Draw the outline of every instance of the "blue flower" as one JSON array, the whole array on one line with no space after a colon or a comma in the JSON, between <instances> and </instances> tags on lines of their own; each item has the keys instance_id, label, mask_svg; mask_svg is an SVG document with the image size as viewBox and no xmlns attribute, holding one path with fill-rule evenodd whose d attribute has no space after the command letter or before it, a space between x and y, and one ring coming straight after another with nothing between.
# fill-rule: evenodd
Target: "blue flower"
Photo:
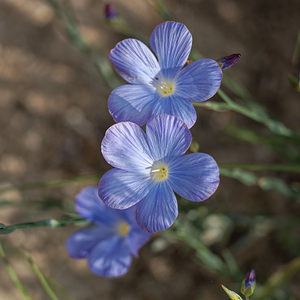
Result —
<instances>
[{"instance_id":1,"label":"blue flower","mask_svg":"<svg viewBox=\"0 0 300 300\"><path fill-rule=\"evenodd\" d=\"M191 144L191 135L189 130L182 120L174 116L162 114L156 116L149 120L146 126L146 134L137 124L130 122L121 122L112 126L107 130L101 146L102 153L107 162L115 167L104 174L99 183L99 196L107 206L119 209L124 209L137 205L136 215L138 224L143 228L151 232L163 231L170 227L178 216L177 200L173 191L185 198L192 201L201 201L206 199L214 193L219 183L219 170L217 164L211 156L203 153L194 153L183 156Z\"/></svg>"},{"instance_id":2,"label":"blue flower","mask_svg":"<svg viewBox=\"0 0 300 300\"><path fill-rule=\"evenodd\" d=\"M111 209L103 204L98 195L97 187L89 187L82 190L76 197L76 210L81 216L94 224L93 226L87 227L76 232L69 237L67 241L67 249L71 258L87 258L89 266L93 273L106 277L118 277L123 275L127 272L132 260L132 255L137 256L139 250L149 239L151 234L143 230L137 225L135 217L136 212L134 207L123 211Z\"/></svg>"},{"instance_id":3,"label":"blue flower","mask_svg":"<svg viewBox=\"0 0 300 300\"><path fill-rule=\"evenodd\" d=\"M217 62L211 59L200 59L189 64L183 68L186 63L190 53L192 45L192 37L186 26L180 23L168 21L157 26L152 33L150 39L150 46L155 53L156 57L145 44L138 40L134 39L126 39L118 43L114 49L110 52L110 60L114 65L116 70L129 84L123 85L113 90L109 97L108 102L109 111L116 122L127 121L132 121L142 126L153 116L159 114L166 114L175 115L184 121L190 129L197 119L197 115L191 101L199 102L209 99L216 93L220 86L222 77L222 71Z\"/></svg>"}]
</instances>

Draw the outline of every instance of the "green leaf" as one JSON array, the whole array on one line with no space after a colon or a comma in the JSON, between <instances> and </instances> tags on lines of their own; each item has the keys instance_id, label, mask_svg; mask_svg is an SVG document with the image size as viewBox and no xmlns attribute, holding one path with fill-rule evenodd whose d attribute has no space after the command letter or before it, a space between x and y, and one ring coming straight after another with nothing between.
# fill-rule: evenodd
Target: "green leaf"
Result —
<instances>
[{"instance_id":1,"label":"green leaf","mask_svg":"<svg viewBox=\"0 0 300 300\"><path fill-rule=\"evenodd\" d=\"M235 300L243 300L238 294L228 289L223 285L221 285L223 289L229 297L230 299Z\"/></svg>"}]
</instances>

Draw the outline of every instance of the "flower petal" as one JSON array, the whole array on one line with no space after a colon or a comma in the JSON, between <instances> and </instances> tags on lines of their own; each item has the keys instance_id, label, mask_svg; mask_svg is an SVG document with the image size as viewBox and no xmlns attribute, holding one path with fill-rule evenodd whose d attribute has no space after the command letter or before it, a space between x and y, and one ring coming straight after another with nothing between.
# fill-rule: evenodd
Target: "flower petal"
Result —
<instances>
[{"instance_id":1,"label":"flower petal","mask_svg":"<svg viewBox=\"0 0 300 300\"><path fill-rule=\"evenodd\" d=\"M128 237L128 243L130 250L131 254L132 254L137 257L138 255L138 250L150 239L151 235L152 234L142 229L137 226L136 226L132 228Z\"/></svg>"},{"instance_id":2,"label":"flower petal","mask_svg":"<svg viewBox=\"0 0 300 300\"><path fill-rule=\"evenodd\" d=\"M111 169L102 176L99 183L99 196L107 206L117 209L125 209L130 207L134 205L146 196L150 191L152 182L151 181L150 175L146 176L117 169ZM148 170L149 175L151 170Z\"/></svg>"},{"instance_id":3,"label":"flower petal","mask_svg":"<svg viewBox=\"0 0 300 300\"><path fill-rule=\"evenodd\" d=\"M76 195L75 200L76 206L76 210L81 216L89 221L106 226L110 226L119 221L123 217L119 215L119 211L114 210L104 205L104 204L100 199L98 195L98 189L95 185L95 187L88 187L83 189L80 193Z\"/></svg>"},{"instance_id":4,"label":"flower petal","mask_svg":"<svg viewBox=\"0 0 300 300\"><path fill-rule=\"evenodd\" d=\"M116 124L112 126L107 130L102 142L101 146L101 150L104 157L107 162L113 166L120 169L127 170L133 172L138 172L145 173L145 169L152 165L152 160L149 155L149 149L145 138L145 134L143 130L136 124L131 122L122 122Z\"/></svg>"},{"instance_id":5,"label":"flower petal","mask_svg":"<svg viewBox=\"0 0 300 300\"><path fill-rule=\"evenodd\" d=\"M112 116L116 122L129 121L136 123L141 126L145 124L151 116L153 108L155 104L159 97L155 90L152 86L148 85L138 85L135 84L131 85L123 85L113 90L109 97L108 102L109 111Z\"/></svg>"},{"instance_id":6,"label":"flower petal","mask_svg":"<svg viewBox=\"0 0 300 300\"><path fill-rule=\"evenodd\" d=\"M112 277L118 277L126 274L128 270L131 263L132 258L130 253L125 239L117 236L112 237L112 238L102 241L97 245L93 248L88 257L88 262L89 266L93 273L102 276L111 278Z\"/></svg>"},{"instance_id":7,"label":"flower petal","mask_svg":"<svg viewBox=\"0 0 300 300\"><path fill-rule=\"evenodd\" d=\"M196 101L198 102L206 100L212 97L217 91L220 87L223 73L217 62L211 59L201 59L191 63L187 66L179 73L176 84L176 89L175 94L191 101Z\"/></svg>"},{"instance_id":8,"label":"flower petal","mask_svg":"<svg viewBox=\"0 0 300 300\"><path fill-rule=\"evenodd\" d=\"M71 235L67 240L66 245L69 255L73 258L83 258L87 256L92 247L100 241L110 237L114 235L114 231L105 227L97 226L90 226L92 227L87 227L76 232Z\"/></svg>"},{"instance_id":9,"label":"flower petal","mask_svg":"<svg viewBox=\"0 0 300 300\"><path fill-rule=\"evenodd\" d=\"M146 136L150 150L152 156L155 161L160 160L167 157L171 157L180 155L184 154L190 145L191 141L191 134L189 130L182 120L174 116L162 114L155 116L147 123L146 128Z\"/></svg>"},{"instance_id":10,"label":"flower petal","mask_svg":"<svg viewBox=\"0 0 300 300\"><path fill-rule=\"evenodd\" d=\"M194 153L185 156L179 157L169 163L169 176L168 180L173 190L178 194L184 198L193 201L202 201L207 199L214 193L218 186L219 182L219 169L215 161L212 157L207 154L203 153Z\"/></svg>"},{"instance_id":11,"label":"flower petal","mask_svg":"<svg viewBox=\"0 0 300 300\"><path fill-rule=\"evenodd\" d=\"M150 38L150 45L153 50L156 54L163 73L167 78L174 74L181 69L186 62L190 53L192 46L192 38L191 34L185 25L177 22L168 21L161 24L156 27L153 31Z\"/></svg>"},{"instance_id":12,"label":"flower petal","mask_svg":"<svg viewBox=\"0 0 300 300\"><path fill-rule=\"evenodd\" d=\"M158 101L156 103L153 109L152 115L163 114L168 114L176 116L180 119L183 120L186 125L190 128L194 125L197 119L197 114L195 109L191 102L186 99L183 98L178 96L170 96L168 97L163 97Z\"/></svg>"},{"instance_id":13,"label":"flower petal","mask_svg":"<svg viewBox=\"0 0 300 300\"><path fill-rule=\"evenodd\" d=\"M177 200L172 190L169 185L165 181L165 183L156 184L151 191L142 201L138 203L137 208L137 222L141 227L150 232L164 231L170 227L174 222L178 215L178 209Z\"/></svg>"},{"instance_id":14,"label":"flower petal","mask_svg":"<svg viewBox=\"0 0 300 300\"><path fill-rule=\"evenodd\" d=\"M143 83L150 84L155 76L160 71L160 67L154 55L146 45L140 41L135 39L125 39L117 44L113 50L112 48L109 58L116 70L124 79L130 83Z\"/></svg>"}]
</instances>

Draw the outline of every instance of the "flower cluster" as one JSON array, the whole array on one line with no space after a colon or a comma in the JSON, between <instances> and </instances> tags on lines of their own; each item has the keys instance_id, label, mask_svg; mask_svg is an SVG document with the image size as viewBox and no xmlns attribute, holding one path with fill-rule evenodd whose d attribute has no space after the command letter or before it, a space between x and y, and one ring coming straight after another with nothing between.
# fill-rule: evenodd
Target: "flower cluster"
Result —
<instances>
[{"instance_id":1,"label":"flower cluster","mask_svg":"<svg viewBox=\"0 0 300 300\"><path fill-rule=\"evenodd\" d=\"M76 210L84 218L94 224L75 233L67 240L67 248L71 257L78 258L86 258L92 271L100 276L113 277L120 276L126 273L131 262L132 255L136 256L140 247L144 245L153 233L168 229L174 222L178 215L178 207L175 193L184 198L193 201L203 201L214 193L219 183L219 169L214 159L206 153L195 153L184 155L190 146L192 137L189 128L194 125L197 115L192 103L206 100L213 96L220 87L222 76L221 66L228 67L237 61L236 57L226 57L219 63L211 59L201 59L187 64L192 45L192 37L185 25L175 22L165 22L156 27L150 36L150 45L153 52L143 43L135 39L126 39L117 44L110 54L110 59L116 70L129 84L123 85L113 90L108 99L109 112L117 123L107 130L101 145L102 154L108 163L114 167L103 175L99 183L98 189L94 187L85 189L76 197ZM146 124L145 132L140 126Z\"/></svg>"}]
</instances>

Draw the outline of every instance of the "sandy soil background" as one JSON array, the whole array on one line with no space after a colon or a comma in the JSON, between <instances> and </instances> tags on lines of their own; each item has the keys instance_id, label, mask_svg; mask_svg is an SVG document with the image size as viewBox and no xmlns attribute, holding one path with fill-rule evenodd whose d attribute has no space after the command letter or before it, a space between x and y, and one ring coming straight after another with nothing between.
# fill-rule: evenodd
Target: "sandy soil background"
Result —
<instances>
[{"instance_id":1,"label":"sandy soil background","mask_svg":"<svg viewBox=\"0 0 300 300\"><path fill-rule=\"evenodd\" d=\"M0 0L0 180L2 184L17 183L64 178L86 174L100 174L109 169L100 152L100 143L106 129L114 123L107 110L107 98L111 90L101 81L90 61L66 40L61 31L61 23L46 2L41 0ZM287 78L288 74L297 70L291 62L300 23L299 16L300 2L296 0L249 1L227 0L191 0L179 1L171 0L166 1L175 20L185 23L193 35L193 46L206 57L216 59L232 53L242 53L242 59L229 73L243 84L273 116L295 130L299 130L299 94L291 88ZM226 283L226 278L216 278L205 270L193 257L193 252L180 244L170 245L159 251L152 244L142 250L140 259L133 264L128 275L120 279L112 280L103 279L91 274L84 261L72 261L66 253L64 245L67 236L76 229L71 227L53 230L41 228L19 231L1 239L17 272L34 299L48 299L17 248L23 243L42 270L57 281L78 300L109 299L226 299L219 286L221 280ZM209 153L219 162L280 162L280 156L276 156L267 150L237 141L225 134L223 128L229 124L239 124L264 131L263 127L232 112L222 114L198 108L198 121L191 131L200 144L200 151ZM22 193L13 190L1 197L15 205L1 206L0 223L9 224L60 216L63 208L72 204L74 196L84 185L97 183L92 182L71 185L61 188L39 190ZM296 214L294 201L272 192L265 192L255 187L246 187L233 180L223 178L217 193L203 205L222 207L224 212L228 211L243 212L253 205L270 214ZM81 25L82 32L88 42L93 44L107 55L110 49L125 36L114 31L106 22L103 13L105 2L98 0L65 0L64 3L72 7ZM120 13L137 32L148 35L161 20L148 1L129 0L117 0L112 2ZM264 279L290 258L271 237L240 261L244 270L256 265ZM0 260L0 300L18 300L23 298L12 284Z\"/></svg>"}]
</instances>

